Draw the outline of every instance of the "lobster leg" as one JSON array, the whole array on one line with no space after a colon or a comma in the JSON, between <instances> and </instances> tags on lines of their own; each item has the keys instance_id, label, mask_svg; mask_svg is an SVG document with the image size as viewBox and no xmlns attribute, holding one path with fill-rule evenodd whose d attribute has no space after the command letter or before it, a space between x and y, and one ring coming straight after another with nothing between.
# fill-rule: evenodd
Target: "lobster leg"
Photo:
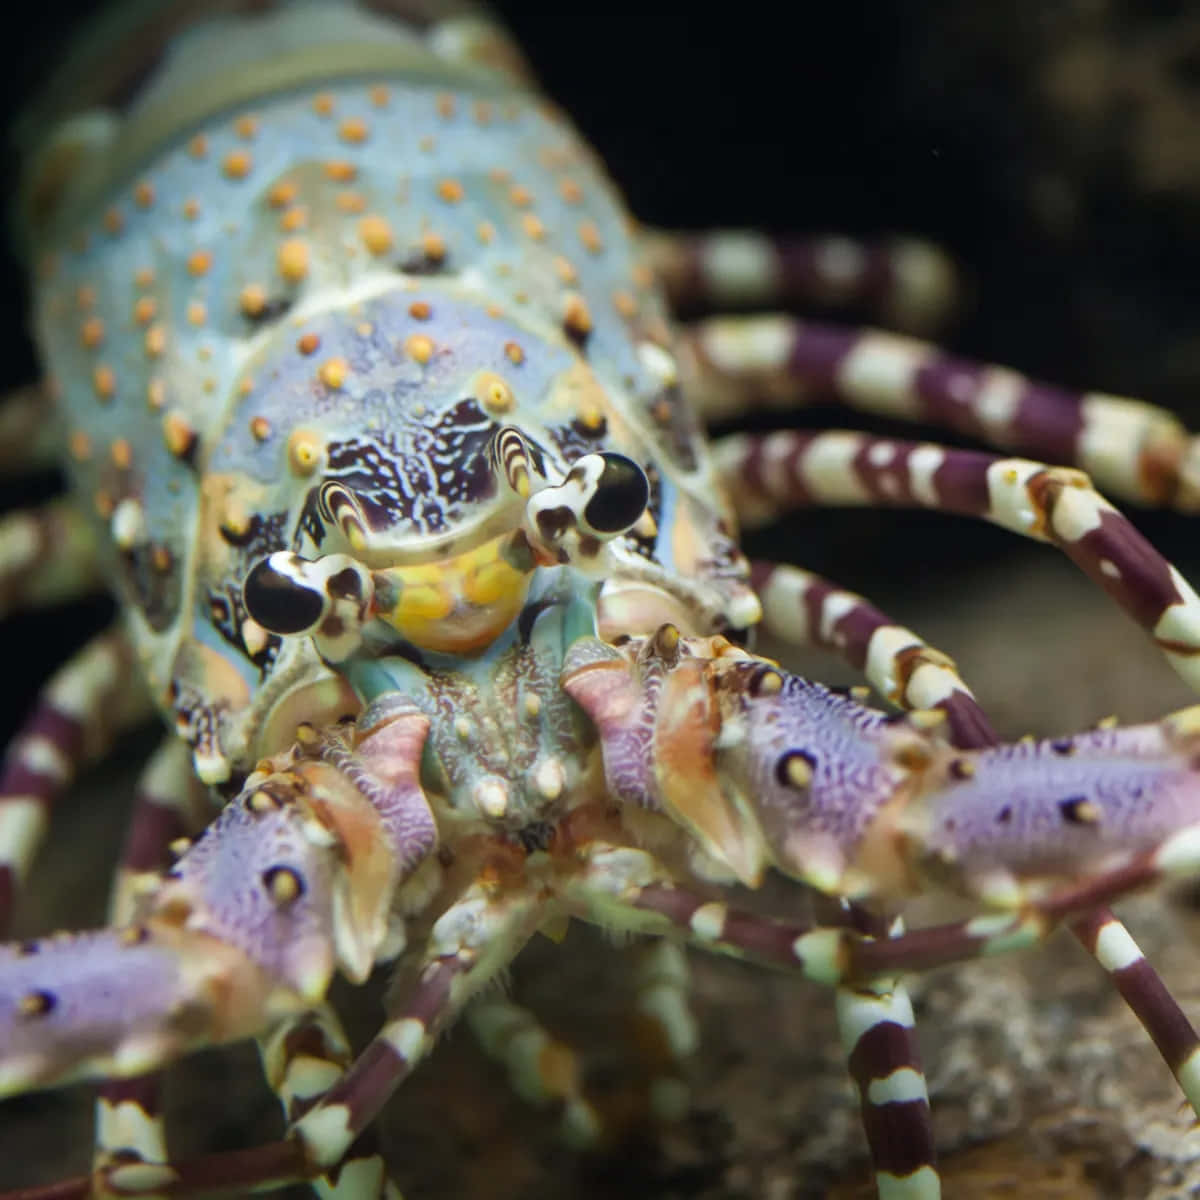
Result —
<instances>
[{"instance_id":1,"label":"lobster leg","mask_svg":"<svg viewBox=\"0 0 1200 1200\"><path fill-rule=\"evenodd\" d=\"M35 471L52 469L59 465L60 447L56 422L50 418L52 402L45 385L38 383L19 388L0 399L0 477L20 477Z\"/></svg>"},{"instance_id":2,"label":"lobster leg","mask_svg":"<svg viewBox=\"0 0 1200 1200\"><path fill-rule=\"evenodd\" d=\"M927 333L940 326L958 298L954 266L942 250L922 240L896 237L859 240L843 236L771 236L745 230L717 230L697 234L649 230L642 235L641 247L651 268L666 289L673 308L684 313L746 306L796 308L851 308L868 310L898 328Z\"/></svg>"},{"instance_id":3,"label":"lobster leg","mask_svg":"<svg viewBox=\"0 0 1200 1200\"><path fill-rule=\"evenodd\" d=\"M780 432L763 436L735 434L716 443L716 456L723 479L738 482L730 490L740 517L751 525L803 506L920 507L986 519L1017 534L1057 546L1154 638L1173 667L1189 685L1200 691L1200 598L1178 571L1077 470L976 452L841 431L820 433Z\"/></svg>"},{"instance_id":4,"label":"lobster leg","mask_svg":"<svg viewBox=\"0 0 1200 1200\"><path fill-rule=\"evenodd\" d=\"M439 1032L454 1018L475 991L505 968L545 915L538 896L524 892L496 896L490 883L471 885L435 924L418 964L403 973L388 1002L388 1020L343 1076L326 1089L292 1126L286 1138L243 1151L209 1155L169 1166L170 1176L154 1187L155 1195L188 1196L230 1193L236 1195L318 1178L342 1163L391 1095L432 1046ZM87 1181L64 1181L52 1194L67 1197L86 1195ZM32 1200L33 1193L17 1193L2 1200Z\"/></svg>"},{"instance_id":5,"label":"lobster leg","mask_svg":"<svg viewBox=\"0 0 1200 1200\"><path fill-rule=\"evenodd\" d=\"M109 925L126 926L135 917L139 886L154 885L169 862L169 847L176 838L193 833L204 824L203 797L193 774L186 744L170 736L156 750L139 781L132 818L117 873L109 910ZM166 1135L160 1101L161 1076L157 1072L127 1079L103 1081L98 1087L95 1111L95 1145L92 1169L99 1174L120 1163L162 1164L168 1159Z\"/></svg>"},{"instance_id":6,"label":"lobster leg","mask_svg":"<svg viewBox=\"0 0 1200 1200\"><path fill-rule=\"evenodd\" d=\"M512 1088L524 1101L539 1107L556 1107L561 1111L560 1134L565 1144L582 1149L618 1143L632 1124L648 1117L660 1122L680 1121L687 1111L690 1098L679 1067L694 1051L698 1033L687 1003L688 968L685 952L671 942L656 940L634 948L635 1030L641 1061L652 1075L644 1092L639 1091L633 1103L618 1110L587 1094L577 1053L543 1027L533 1013L503 996L483 997L472 1004L464 1017L486 1053L507 1070Z\"/></svg>"},{"instance_id":7,"label":"lobster leg","mask_svg":"<svg viewBox=\"0 0 1200 1200\"><path fill-rule=\"evenodd\" d=\"M0 780L0 931L7 930L16 895L47 828L51 808L69 786L82 762L106 750L118 734L149 716L149 701L140 687L129 687L129 649L122 634L110 632L98 636L56 672L42 690L33 712L8 748Z\"/></svg>"},{"instance_id":8,"label":"lobster leg","mask_svg":"<svg viewBox=\"0 0 1200 1200\"><path fill-rule=\"evenodd\" d=\"M839 401L850 407L885 417L939 426L1001 448L1015 450L1054 462L1074 464L1089 472L1106 492L1138 504L1170 506L1193 512L1200 504L1200 444L1168 410L1136 400L1101 393L1073 391L1030 380L1014 370L953 359L931 345L895 334L814 324L780 316L714 319L691 327L681 339L690 392L707 420L726 419L763 405L791 407L810 398Z\"/></svg>"},{"instance_id":9,"label":"lobster leg","mask_svg":"<svg viewBox=\"0 0 1200 1200\"><path fill-rule=\"evenodd\" d=\"M11 513L0 519L0 619L22 609L49 606L99 591L103 585L93 532L76 505L66 500L54 500L39 508Z\"/></svg>"},{"instance_id":10,"label":"lobster leg","mask_svg":"<svg viewBox=\"0 0 1200 1200\"><path fill-rule=\"evenodd\" d=\"M755 586L763 599L766 630L798 645L818 645L838 651L854 666L865 671L870 682L882 695L904 708L939 708L946 712L948 740L961 749L982 748L999 742L981 708L947 657L931 648L916 635L896 624L867 601L799 568L759 562L751 565ZM1110 973L1118 990L1156 1045L1193 1108L1200 1113L1200 1037L1125 927L1107 907L1102 907L1071 923L1069 928L1087 951Z\"/></svg>"},{"instance_id":11,"label":"lobster leg","mask_svg":"<svg viewBox=\"0 0 1200 1200\"><path fill-rule=\"evenodd\" d=\"M882 697L905 710L937 710L945 713L949 735L954 744L964 748L995 744L1000 740L950 658L926 643L917 634L897 624L862 596L847 591L814 573L788 565L758 561L751 564L753 585L763 604L763 631L797 646L816 646L834 651L859 670Z\"/></svg>"},{"instance_id":12,"label":"lobster leg","mask_svg":"<svg viewBox=\"0 0 1200 1200\"><path fill-rule=\"evenodd\" d=\"M265 1073L272 1089L281 1102L287 1122L296 1121L342 1078L352 1058L349 1042L335 1012L327 1002L314 1011L283 1022L268 1036L258 1039ZM386 1165L370 1129L356 1140L339 1164L337 1171L314 1181L313 1187L324 1200L400 1200L400 1192L388 1178Z\"/></svg>"},{"instance_id":13,"label":"lobster leg","mask_svg":"<svg viewBox=\"0 0 1200 1200\"><path fill-rule=\"evenodd\" d=\"M581 1149L590 1149L605 1140L605 1119L584 1089L579 1058L572 1048L546 1030L530 1010L501 996L480 998L467 1009L465 1019L485 1053L506 1070L512 1090L524 1101L539 1108L554 1107L561 1112L559 1132L565 1144Z\"/></svg>"}]
</instances>

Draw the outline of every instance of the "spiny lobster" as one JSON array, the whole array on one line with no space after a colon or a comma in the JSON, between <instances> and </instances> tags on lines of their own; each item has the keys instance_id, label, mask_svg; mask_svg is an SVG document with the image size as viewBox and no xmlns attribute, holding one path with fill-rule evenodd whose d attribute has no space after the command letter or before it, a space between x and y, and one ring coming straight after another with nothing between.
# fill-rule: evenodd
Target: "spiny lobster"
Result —
<instances>
[{"instance_id":1,"label":"spiny lobster","mask_svg":"<svg viewBox=\"0 0 1200 1200\"><path fill-rule=\"evenodd\" d=\"M1032 943L1066 920L1112 973L1195 1103L1197 1040L1105 903L1129 889L1197 872L1197 715L1004 748L949 660L860 598L794 568L745 564L730 531L804 504L898 504L962 512L1059 546L1152 633L1184 678L1196 681L1200 602L1182 579L1076 469L853 433L736 435L706 452L694 419L821 392L869 412L933 423L1091 471L1106 490L1139 501L1195 507L1194 446L1168 414L1111 396L1079 395L945 358L908 339L758 317L670 329L661 300L791 302L811 293L862 293L913 315L940 300L945 268L925 248L646 235L631 229L588 151L531 90L516 52L485 19L374 5L284 6L192 30L149 82L82 73L96 88L30 164L24 214L38 248L38 324L63 429L47 428L43 392L14 401L6 416L14 458L66 453L79 505L11 518L4 531L6 591L12 604L59 599L110 577L125 603L127 633L103 638L60 673L14 748L0 786L0 892L8 905L74 766L146 707L123 684L134 662L177 728L147 774L107 930L13 945L0 959L0 1081L9 1092L83 1076L103 1078L95 1173L53 1193L181 1194L311 1179L329 1195L385 1194L383 1158L360 1134L434 1038L535 933L572 918L666 938L644 972L643 1017L658 1033L649 1107L663 1117L680 1109L678 1065L694 1038L681 1002L677 938L834 984L883 1195L937 1196L928 1107L899 972ZM157 1116L154 1071L197 1045L261 1036L270 1077L292 1123L284 1140L235 1155L170 1162ZM576 1142L596 1141L605 1124L570 1055L513 1006L485 995L467 1012L530 1099L558 1105ZM779 637L837 649L908 716L888 717L806 681L738 645L759 622ZM355 982L395 960L386 1025L353 1065L325 994L335 967ZM834 899L821 924L757 916L720 899L719 885L760 885L769 867ZM996 911L910 934L894 921L905 898L944 886ZM228 67L219 83L196 77L214 60ZM226 803L199 797L191 772Z\"/></svg>"}]
</instances>

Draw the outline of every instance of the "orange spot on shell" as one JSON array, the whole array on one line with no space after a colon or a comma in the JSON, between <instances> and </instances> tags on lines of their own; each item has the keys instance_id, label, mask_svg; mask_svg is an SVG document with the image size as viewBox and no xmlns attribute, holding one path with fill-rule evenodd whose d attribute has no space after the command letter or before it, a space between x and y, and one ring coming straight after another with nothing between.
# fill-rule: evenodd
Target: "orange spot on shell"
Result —
<instances>
[{"instance_id":1,"label":"orange spot on shell","mask_svg":"<svg viewBox=\"0 0 1200 1200\"><path fill-rule=\"evenodd\" d=\"M195 159L202 159L206 157L208 152L208 142L207 137L203 134L197 134L188 143L188 154Z\"/></svg>"},{"instance_id":2,"label":"orange spot on shell","mask_svg":"<svg viewBox=\"0 0 1200 1200\"><path fill-rule=\"evenodd\" d=\"M155 197L155 192L153 186L147 181L141 181L134 187L134 201L137 206L142 209L148 209L153 205Z\"/></svg>"},{"instance_id":3,"label":"orange spot on shell","mask_svg":"<svg viewBox=\"0 0 1200 1200\"><path fill-rule=\"evenodd\" d=\"M298 351L304 355L310 355L316 351L320 345L320 336L314 332L307 332L298 339L297 346Z\"/></svg>"},{"instance_id":4,"label":"orange spot on shell","mask_svg":"<svg viewBox=\"0 0 1200 1200\"><path fill-rule=\"evenodd\" d=\"M371 214L362 218L358 225L359 238L371 255L381 255L390 251L394 243L394 239L391 227L388 221L379 215Z\"/></svg>"},{"instance_id":5,"label":"orange spot on shell","mask_svg":"<svg viewBox=\"0 0 1200 1200\"><path fill-rule=\"evenodd\" d=\"M318 434L305 430L295 430L288 440L288 457L289 465L294 474L302 476L310 476L317 468L323 455L323 443Z\"/></svg>"},{"instance_id":6,"label":"orange spot on shell","mask_svg":"<svg viewBox=\"0 0 1200 1200\"><path fill-rule=\"evenodd\" d=\"M583 201L583 191L577 182L569 178L563 178L559 184L559 194L565 202L575 206Z\"/></svg>"},{"instance_id":7,"label":"orange spot on shell","mask_svg":"<svg viewBox=\"0 0 1200 1200\"><path fill-rule=\"evenodd\" d=\"M267 194L267 201L270 207L280 209L288 207L296 197L298 188L295 183L290 181L280 181L271 186Z\"/></svg>"},{"instance_id":8,"label":"orange spot on shell","mask_svg":"<svg viewBox=\"0 0 1200 1200\"><path fill-rule=\"evenodd\" d=\"M598 254L603 250L603 242L598 228L593 221L582 221L578 228L578 234L581 242L589 253Z\"/></svg>"},{"instance_id":9,"label":"orange spot on shell","mask_svg":"<svg viewBox=\"0 0 1200 1200\"><path fill-rule=\"evenodd\" d=\"M591 331L593 326L591 314L583 297L578 294L572 294L567 297L564 307L563 324L568 333L578 338L586 337Z\"/></svg>"},{"instance_id":10,"label":"orange spot on shell","mask_svg":"<svg viewBox=\"0 0 1200 1200\"><path fill-rule=\"evenodd\" d=\"M307 224L308 214L308 209L300 204L287 209L280 217L279 226L282 232L297 232L305 228Z\"/></svg>"},{"instance_id":11,"label":"orange spot on shell","mask_svg":"<svg viewBox=\"0 0 1200 1200\"><path fill-rule=\"evenodd\" d=\"M631 319L637 313L637 300L630 292L619 290L613 293L612 300L614 307L619 315L626 319Z\"/></svg>"},{"instance_id":12,"label":"orange spot on shell","mask_svg":"<svg viewBox=\"0 0 1200 1200\"><path fill-rule=\"evenodd\" d=\"M383 108L390 102L390 90L385 85L375 85L369 90L368 94L370 101L376 108Z\"/></svg>"},{"instance_id":13,"label":"orange spot on shell","mask_svg":"<svg viewBox=\"0 0 1200 1200\"><path fill-rule=\"evenodd\" d=\"M569 260L561 256L557 256L554 260L554 266L556 273L561 281L566 284L575 284L578 280L578 275L575 267Z\"/></svg>"},{"instance_id":14,"label":"orange spot on shell","mask_svg":"<svg viewBox=\"0 0 1200 1200\"><path fill-rule=\"evenodd\" d=\"M140 288L147 288L153 285L155 281L155 273L152 267L144 267L137 270L135 274L135 285Z\"/></svg>"},{"instance_id":15,"label":"orange spot on shell","mask_svg":"<svg viewBox=\"0 0 1200 1200\"><path fill-rule=\"evenodd\" d=\"M196 220L200 213L200 205L198 200L194 197L186 200L183 206L183 214L187 220Z\"/></svg>"},{"instance_id":16,"label":"orange spot on shell","mask_svg":"<svg viewBox=\"0 0 1200 1200\"><path fill-rule=\"evenodd\" d=\"M115 393L116 387L115 375L111 367L101 364L94 368L92 378L93 388L97 396L102 400L110 400Z\"/></svg>"},{"instance_id":17,"label":"orange spot on shell","mask_svg":"<svg viewBox=\"0 0 1200 1200\"><path fill-rule=\"evenodd\" d=\"M254 139L259 129L259 122L256 116L246 114L237 118L234 123L235 133L240 137L247 140Z\"/></svg>"},{"instance_id":18,"label":"orange spot on shell","mask_svg":"<svg viewBox=\"0 0 1200 1200\"><path fill-rule=\"evenodd\" d=\"M157 312L157 303L154 297L148 296L143 296L136 301L133 308L133 320L139 325L147 325L155 316Z\"/></svg>"},{"instance_id":19,"label":"orange spot on shell","mask_svg":"<svg viewBox=\"0 0 1200 1200\"><path fill-rule=\"evenodd\" d=\"M410 316L417 320L428 320L432 314L431 306L426 301L415 301L410 304L408 311Z\"/></svg>"},{"instance_id":20,"label":"orange spot on shell","mask_svg":"<svg viewBox=\"0 0 1200 1200\"><path fill-rule=\"evenodd\" d=\"M353 214L361 213L365 211L367 204L366 198L362 193L355 191L342 192L337 196L336 203L339 210Z\"/></svg>"},{"instance_id":21,"label":"orange spot on shell","mask_svg":"<svg viewBox=\"0 0 1200 1200\"><path fill-rule=\"evenodd\" d=\"M521 223L524 233L533 240L538 241L543 240L546 234L546 230L542 221L534 213L526 213L522 215Z\"/></svg>"},{"instance_id":22,"label":"orange spot on shell","mask_svg":"<svg viewBox=\"0 0 1200 1200\"><path fill-rule=\"evenodd\" d=\"M504 350L506 357L515 365L521 365L525 359L525 354L521 346L517 343L513 341L505 342Z\"/></svg>"},{"instance_id":23,"label":"orange spot on shell","mask_svg":"<svg viewBox=\"0 0 1200 1200\"><path fill-rule=\"evenodd\" d=\"M192 301L187 305L186 314L186 318L191 325L198 326L203 325L207 319L207 309L205 304L200 301Z\"/></svg>"},{"instance_id":24,"label":"orange spot on shell","mask_svg":"<svg viewBox=\"0 0 1200 1200\"><path fill-rule=\"evenodd\" d=\"M239 295L239 306L243 315L251 318L260 315L265 309L267 301L266 290L259 284L247 284L241 291Z\"/></svg>"},{"instance_id":25,"label":"orange spot on shell","mask_svg":"<svg viewBox=\"0 0 1200 1200\"><path fill-rule=\"evenodd\" d=\"M423 334L412 334L405 340L404 347L407 353L417 362L423 365L427 364L433 357L435 347L431 339Z\"/></svg>"},{"instance_id":26,"label":"orange spot on shell","mask_svg":"<svg viewBox=\"0 0 1200 1200\"><path fill-rule=\"evenodd\" d=\"M421 249L426 259L433 263L440 263L445 259L447 251L445 241L439 234L429 232L423 235L421 239Z\"/></svg>"},{"instance_id":27,"label":"orange spot on shell","mask_svg":"<svg viewBox=\"0 0 1200 1200\"><path fill-rule=\"evenodd\" d=\"M271 430L270 422L264 416L256 416L250 419L249 426L251 434L258 442L263 442L270 436Z\"/></svg>"},{"instance_id":28,"label":"orange spot on shell","mask_svg":"<svg viewBox=\"0 0 1200 1200\"><path fill-rule=\"evenodd\" d=\"M440 198L448 203L457 204L463 199L464 191L460 182L454 179L442 179L437 186L437 192Z\"/></svg>"},{"instance_id":29,"label":"orange spot on shell","mask_svg":"<svg viewBox=\"0 0 1200 1200\"><path fill-rule=\"evenodd\" d=\"M177 412L170 412L164 416L162 426L164 441L169 453L176 458L185 458L193 451L196 441L196 431L186 417Z\"/></svg>"},{"instance_id":30,"label":"orange spot on shell","mask_svg":"<svg viewBox=\"0 0 1200 1200\"><path fill-rule=\"evenodd\" d=\"M190 275L198 277L205 275L212 266L212 257L211 252L204 250L196 250L187 258L187 269Z\"/></svg>"},{"instance_id":31,"label":"orange spot on shell","mask_svg":"<svg viewBox=\"0 0 1200 1200\"><path fill-rule=\"evenodd\" d=\"M290 283L299 283L307 276L309 268L309 248L307 242L301 239L289 239L281 244L277 252L277 265L280 275Z\"/></svg>"},{"instance_id":32,"label":"orange spot on shell","mask_svg":"<svg viewBox=\"0 0 1200 1200\"><path fill-rule=\"evenodd\" d=\"M511 203L518 207L527 207L533 204L533 198L530 192L525 188L519 185L514 185L509 192L509 198Z\"/></svg>"},{"instance_id":33,"label":"orange spot on shell","mask_svg":"<svg viewBox=\"0 0 1200 1200\"><path fill-rule=\"evenodd\" d=\"M92 446L91 440L87 433L81 430L76 430L70 434L68 444L69 453L76 461L83 462L91 458Z\"/></svg>"},{"instance_id":34,"label":"orange spot on shell","mask_svg":"<svg viewBox=\"0 0 1200 1200\"><path fill-rule=\"evenodd\" d=\"M104 322L98 317L94 316L83 321L80 332L80 339L83 346L93 350L103 344L105 332Z\"/></svg>"},{"instance_id":35,"label":"orange spot on shell","mask_svg":"<svg viewBox=\"0 0 1200 1200\"><path fill-rule=\"evenodd\" d=\"M436 101L436 109L439 115L444 118L449 118L454 116L456 109L456 99L451 93L442 93L437 96Z\"/></svg>"},{"instance_id":36,"label":"orange spot on shell","mask_svg":"<svg viewBox=\"0 0 1200 1200\"><path fill-rule=\"evenodd\" d=\"M496 232L495 227L491 222L485 221L481 221L476 228L476 236L481 243L486 245L491 243L494 240Z\"/></svg>"},{"instance_id":37,"label":"orange spot on shell","mask_svg":"<svg viewBox=\"0 0 1200 1200\"><path fill-rule=\"evenodd\" d=\"M485 372L476 378L473 389L474 396L485 409L496 414L504 414L512 411L516 404L516 398L507 382L493 372Z\"/></svg>"},{"instance_id":38,"label":"orange spot on shell","mask_svg":"<svg viewBox=\"0 0 1200 1200\"><path fill-rule=\"evenodd\" d=\"M132 464L132 448L128 440L124 438L117 438L110 445L110 456L114 466L121 470L128 470Z\"/></svg>"},{"instance_id":39,"label":"orange spot on shell","mask_svg":"<svg viewBox=\"0 0 1200 1200\"><path fill-rule=\"evenodd\" d=\"M344 385L349 372L349 365L345 358L336 357L323 362L318 370L318 376L324 385L332 389L341 389Z\"/></svg>"},{"instance_id":40,"label":"orange spot on shell","mask_svg":"<svg viewBox=\"0 0 1200 1200\"><path fill-rule=\"evenodd\" d=\"M105 213L102 220L103 226L106 232L114 236L119 234L123 231L125 222L123 214L117 208L110 208Z\"/></svg>"},{"instance_id":41,"label":"orange spot on shell","mask_svg":"<svg viewBox=\"0 0 1200 1200\"><path fill-rule=\"evenodd\" d=\"M222 165L223 175L232 180L239 180L245 178L251 171L253 164L253 160L249 151L238 149L227 154Z\"/></svg>"},{"instance_id":42,"label":"orange spot on shell","mask_svg":"<svg viewBox=\"0 0 1200 1200\"><path fill-rule=\"evenodd\" d=\"M314 112L321 116L329 116L334 110L335 104L335 100L332 94L327 92L322 92L313 97L312 106Z\"/></svg>"},{"instance_id":43,"label":"orange spot on shell","mask_svg":"<svg viewBox=\"0 0 1200 1200\"><path fill-rule=\"evenodd\" d=\"M360 118L346 118L339 124L338 135L341 140L354 144L360 144L366 140L369 134L369 128L367 122Z\"/></svg>"},{"instance_id":44,"label":"orange spot on shell","mask_svg":"<svg viewBox=\"0 0 1200 1200\"><path fill-rule=\"evenodd\" d=\"M154 377L147 383L147 403L149 408L153 410L160 410L165 406L166 398L165 382L160 378Z\"/></svg>"},{"instance_id":45,"label":"orange spot on shell","mask_svg":"<svg viewBox=\"0 0 1200 1200\"><path fill-rule=\"evenodd\" d=\"M352 163L341 160L331 160L324 164L324 172L327 178L338 183L351 183L357 178L358 168Z\"/></svg>"},{"instance_id":46,"label":"orange spot on shell","mask_svg":"<svg viewBox=\"0 0 1200 1200\"><path fill-rule=\"evenodd\" d=\"M165 348L166 340L165 328L161 325L157 324L147 329L144 338L144 347L146 355L152 358L161 356Z\"/></svg>"}]
</instances>

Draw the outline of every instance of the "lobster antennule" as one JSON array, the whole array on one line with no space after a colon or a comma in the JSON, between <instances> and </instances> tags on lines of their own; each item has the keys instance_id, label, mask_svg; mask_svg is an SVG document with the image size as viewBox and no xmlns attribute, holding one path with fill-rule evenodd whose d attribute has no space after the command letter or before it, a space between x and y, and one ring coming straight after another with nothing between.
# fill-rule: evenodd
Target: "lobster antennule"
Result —
<instances>
[{"instance_id":1,"label":"lobster antennule","mask_svg":"<svg viewBox=\"0 0 1200 1200\"><path fill-rule=\"evenodd\" d=\"M928 713L892 718L714 639L687 639L664 631L619 647L581 644L569 654L562 684L596 722L612 790L676 819L694 834L704 849L752 886L767 863L830 894L899 899L934 883L1006 908L1043 900L1058 886L1081 887L1094 878L1117 890L1200 869L1200 705L1157 722L971 751L954 750ZM686 788L676 787L677 763L688 763Z\"/></svg>"}]
</instances>

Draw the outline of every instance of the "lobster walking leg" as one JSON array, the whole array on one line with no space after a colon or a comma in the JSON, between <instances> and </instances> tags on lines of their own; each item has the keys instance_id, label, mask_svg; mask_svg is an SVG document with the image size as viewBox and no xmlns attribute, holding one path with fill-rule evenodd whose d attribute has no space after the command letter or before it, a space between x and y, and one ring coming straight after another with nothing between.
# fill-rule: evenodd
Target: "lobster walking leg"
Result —
<instances>
[{"instance_id":1,"label":"lobster walking leg","mask_svg":"<svg viewBox=\"0 0 1200 1200\"><path fill-rule=\"evenodd\" d=\"M842 236L771 236L746 230L717 230L697 234L650 230L643 235L642 249L675 310L683 313L743 306L850 308L867 310L902 329L929 333L943 323L957 298L955 269L945 252L919 239L894 237L860 240Z\"/></svg>"},{"instance_id":2,"label":"lobster walking leg","mask_svg":"<svg viewBox=\"0 0 1200 1200\"><path fill-rule=\"evenodd\" d=\"M1192 512L1200 505L1200 445L1172 413L1147 403L1102 393L1073 391L1031 380L1013 370L951 358L934 346L895 334L822 325L780 316L714 319L691 327L682 338L689 377L695 380L695 399L708 419L727 418L763 405L790 407L810 399L834 400L881 416L943 427L998 447L1081 467L1107 492L1138 504L1174 506Z\"/></svg>"},{"instance_id":3,"label":"lobster walking leg","mask_svg":"<svg viewBox=\"0 0 1200 1200\"><path fill-rule=\"evenodd\" d=\"M20 477L35 471L51 469L59 465L60 446L57 426L49 416L52 406L45 384L33 384L17 389L0 399L0 475L7 477Z\"/></svg>"},{"instance_id":4,"label":"lobster walking leg","mask_svg":"<svg viewBox=\"0 0 1200 1200\"><path fill-rule=\"evenodd\" d=\"M22 609L48 606L99 591L103 586L93 533L77 506L67 501L55 500L37 509L11 513L0 520L0 619Z\"/></svg>"},{"instance_id":5,"label":"lobster walking leg","mask_svg":"<svg viewBox=\"0 0 1200 1200\"><path fill-rule=\"evenodd\" d=\"M633 948L635 993L635 1032L640 1064L648 1074L644 1087L639 1086L632 1103L611 1103L591 1094L583 1079L584 1069L575 1050L544 1028L532 1011L502 996L484 997L470 1005L465 1018L486 1053L507 1070L512 1088L525 1101L536 1106L557 1108L561 1114L559 1132L565 1144L582 1149L619 1144L635 1123L679 1121L687 1113L689 1097L679 1066L696 1049L697 1031L687 1004L688 967L684 950L666 940L656 940Z\"/></svg>"},{"instance_id":6,"label":"lobster walking leg","mask_svg":"<svg viewBox=\"0 0 1200 1200\"><path fill-rule=\"evenodd\" d=\"M898 624L863 597L843 589L817 574L788 565L758 561L751 564L753 584L763 603L763 630L795 646L817 646L835 651L860 671L884 699L905 709L936 710L944 712L952 742L962 747L991 745L999 741L987 717L948 656L930 646L915 633Z\"/></svg>"},{"instance_id":7,"label":"lobster walking leg","mask_svg":"<svg viewBox=\"0 0 1200 1200\"><path fill-rule=\"evenodd\" d=\"M141 686L128 686L129 649L122 634L110 632L95 638L57 672L43 689L31 715L8 748L0 780L0 931L7 930L18 888L25 877L48 826L50 809L71 783L80 765L88 758L106 750L118 733L149 716L149 703Z\"/></svg>"},{"instance_id":8,"label":"lobster walking leg","mask_svg":"<svg viewBox=\"0 0 1200 1200\"><path fill-rule=\"evenodd\" d=\"M738 481L732 491L740 516L749 523L762 523L792 509L808 506L920 507L986 519L1019 535L1056 545L1153 637L1173 667L1189 685L1200 691L1200 598L1179 572L1076 470L987 454L848 432L799 433L781 432L764 436L736 435L718 441L715 451L723 478Z\"/></svg>"},{"instance_id":9,"label":"lobster walking leg","mask_svg":"<svg viewBox=\"0 0 1200 1200\"><path fill-rule=\"evenodd\" d=\"M808 572L787 566L759 562L752 565L756 587L764 601L764 623L769 631L793 643L818 645L838 651L855 667L865 670L870 681L883 696L905 708L941 708L946 712L948 740L963 750L999 744L989 721L948 658L891 620L867 601ZM1125 927L1106 906L1069 923L1072 932L1088 952L1110 973L1118 990L1154 1042L1193 1108L1200 1114L1200 1037Z\"/></svg>"},{"instance_id":10,"label":"lobster walking leg","mask_svg":"<svg viewBox=\"0 0 1200 1200\"><path fill-rule=\"evenodd\" d=\"M349 1043L335 1011L327 1002L308 1014L286 1019L268 1036L258 1039L265 1073L271 1087L283 1106L285 1118L290 1123L298 1119L343 1077L352 1057ZM314 1181L313 1187L324 1200L400 1200L399 1189L389 1180L386 1165L377 1147L373 1130L368 1130L355 1141L334 1172Z\"/></svg>"},{"instance_id":11,"label":"lobster walking leg","mask_svg":"<svg viewBox=\"0 0 1200 1200\"><path fill-rule=\"evenodd\" d=\"M139 781L130 826L117 871L109 911L109 924L118 927L128 925L135 917L139 886L155 883L169 861L169 847L176 838L196 832L204 820L199 786L193 777L186 745L175 737L168 737L153 755ZM103 1081L98 1087L96 1100L93 1169L100 1177L114 1166L136 1163L163 1164L168 1160L167 1141L160 1099L161 1074L157 1072L127 1079ZM156 1173L149 1169L144 1176L151 1181Z\"/></svg>"},{"instance_id":12,"label":"lobster walking leg","mask_svg":"<svg viewBox=\"0 0 1200 1200\"><path fill-rule=\"evenodd\" d=\"M485 1053L506 1070L512 1090L524 1101L534 1106L557 1108L560 1112L559 1133L565 1144L578 1148L593 1148L605 1140L605 1119L583 1086L582 1068L575 1050L545 1029L530 1010L501 996L481 998L468 1008L465 1019Z\"/></svg>"}]
</instances>

